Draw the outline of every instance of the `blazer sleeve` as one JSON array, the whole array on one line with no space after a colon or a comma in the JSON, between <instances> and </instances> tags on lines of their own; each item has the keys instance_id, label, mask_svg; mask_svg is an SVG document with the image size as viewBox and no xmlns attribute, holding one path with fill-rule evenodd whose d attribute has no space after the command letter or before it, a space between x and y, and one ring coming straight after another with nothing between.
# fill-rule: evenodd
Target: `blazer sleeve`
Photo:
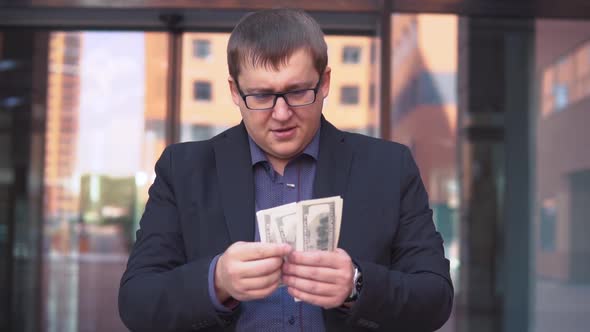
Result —
<instances>
[{"instance_id":1,"label":"blazer sleeve","mask_svg":"<svg viewBox=\"0 0 590 332\"><path fill-rule=\"evenodd\" d=\"M443 240L434 227L432 211L429 207L427 194L419 174L418 168L413 159L409 150L404 146L403 153L403 169L400 192L400 205L399 226L395 237L392 241L391 263L389 267L369 262L358 262L363 274L363 288L357 301L351 309L347 323L371 329L389 331L433 331L441 327L449 318L452 307L454 293L449 271L449 261L444 257Z\"/></svg>"},{"instance_id":2,"label":"blazer sleeve","mask_svg":"<svg viewBox=\"0 0 590 332\"><path fill-rule=\"evenodd\" d=\"M130 254L126 270L122 277L119 292L119 312L123 322L131 331L163 331L196 330L217 325L225 326L231 323L237 312L226 315L221 315L215 311L208 292L208 274L210 263L214 257L203 257L187 263L173 181L173 148L167 147L155 166L156 178L149 190L149 197L141 220L136 242Z\"/></svg>"}]
</instances>

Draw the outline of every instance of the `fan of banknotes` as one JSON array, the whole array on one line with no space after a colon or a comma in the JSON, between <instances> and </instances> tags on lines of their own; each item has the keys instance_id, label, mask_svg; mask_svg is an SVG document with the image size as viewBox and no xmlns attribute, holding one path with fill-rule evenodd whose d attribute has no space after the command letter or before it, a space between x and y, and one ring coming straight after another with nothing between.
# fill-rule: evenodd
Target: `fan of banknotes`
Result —
<instances>
[{"instance_id":1,"label":"fan of banknotes","mask_svg":"<svg viewBox=\"0 0 590 332\"><path fill-rule=\"evenodd\" d=\"M321 250L332 251L337 248L341 224L343 200L340 196L301 201L284 205L269 209L258 211L256 215L261 242L270 243L286 243L292 246L296 251L306 251Z\"/></svg>"}]
</instances>

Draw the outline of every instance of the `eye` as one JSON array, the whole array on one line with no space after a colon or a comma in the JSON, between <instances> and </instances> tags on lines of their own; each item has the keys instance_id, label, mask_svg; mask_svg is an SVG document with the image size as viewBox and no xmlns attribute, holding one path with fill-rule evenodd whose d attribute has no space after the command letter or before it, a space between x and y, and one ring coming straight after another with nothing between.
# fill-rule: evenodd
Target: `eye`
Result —
<instances>
[{"instance_id":1,"label":"eye","mask_svg":"<svg viewBox=\"0 0 590 332\"><path fill-rule=\"evenodd\" d=\"M295 97L299 97L304 96L307 92L307 90L297 90L299 91L294 91L290 93L291 95Z\"/></svg>"},{"instance_id":2,"label":"eye","mask_svg":"<svg viewBox=\"0 0 590 332\"><path fill-rule=\"evenodd\" d=\"M258 102L272 100L270 99L274 98L274 95L264 94L257 94L255 95L251 95L250 98L252 98Z\"/></svg>"}]
</instances>

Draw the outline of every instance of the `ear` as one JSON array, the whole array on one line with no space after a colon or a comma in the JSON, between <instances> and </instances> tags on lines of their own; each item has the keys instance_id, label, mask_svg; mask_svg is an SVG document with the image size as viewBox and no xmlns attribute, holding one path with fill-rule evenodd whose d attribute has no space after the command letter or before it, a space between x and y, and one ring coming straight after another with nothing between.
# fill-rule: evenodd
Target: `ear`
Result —
<instances>
[{"instance_id":1,"label":"ear","mask_svg":"<svg viewBox=\"0 0 590 332\"><path fill-rule=\"evenodd\" d=\"M325 70L324 72L320 90L322 98L326 98L328 96L329 92L330 84L331 73L331 69L328 65Z\"/></svg>"},{"instance_id":2,"label":"ear","mask_svg":"<svg viewBox=\"0 0 590 332\"><path fill-rule=\"evenodd\" d=\"M234 79L230 76L228 78L228 82L231 95L232 95L232 99L235 105L239 107L242 100L242 98L238 90L237 85Z\"/></svg>"}]
</instances>

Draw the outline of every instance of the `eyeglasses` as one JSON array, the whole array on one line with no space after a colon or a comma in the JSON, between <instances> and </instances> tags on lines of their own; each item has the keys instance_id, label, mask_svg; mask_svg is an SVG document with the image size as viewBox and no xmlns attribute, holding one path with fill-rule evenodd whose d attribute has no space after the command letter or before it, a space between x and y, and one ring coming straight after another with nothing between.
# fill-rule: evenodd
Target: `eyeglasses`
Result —
<instances>
[{"instance_id":1,"label":"eyeglasses","mask_svg":"<svg viewBox=\"0 0 590 332\"><path fill-rule=\"evenodd\" d=\"M274 108L279 97L282 97L289 106L296 107L304 106L312 104L316 101L316 96L320 86L321 80L321 76L314 88L289 91L282 93L271 93L249 94L244 94L241 90L237 81L236 84L238 91L248 109L253 110L269 110Z\"/></svg>"}]
</instances>

